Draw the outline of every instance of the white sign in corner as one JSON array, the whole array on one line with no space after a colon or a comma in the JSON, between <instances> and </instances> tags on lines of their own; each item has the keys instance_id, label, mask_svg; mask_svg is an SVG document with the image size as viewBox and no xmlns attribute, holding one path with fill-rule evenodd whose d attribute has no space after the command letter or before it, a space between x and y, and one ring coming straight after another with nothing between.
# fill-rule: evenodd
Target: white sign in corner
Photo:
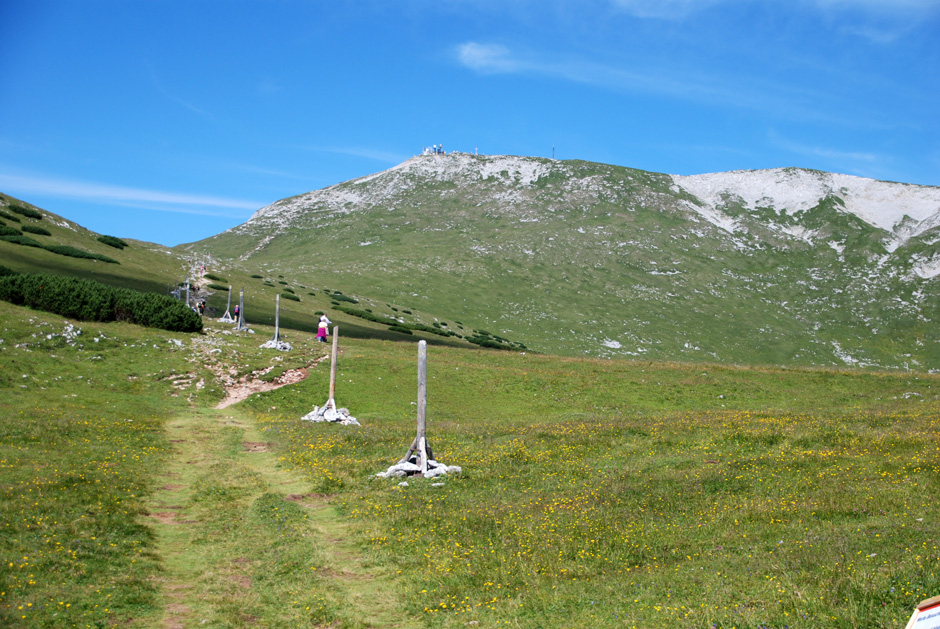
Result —
<instances>
[{"instance_id":1,"label":"white sign in corner","mask_svg":"<svg viewBox=\"0 0 940 629\"><path fill-rule=\"evenodd\" d=\"M905 629L940 629L940 595L922 602L918 605Z\"/></svg>"}]
</instances>

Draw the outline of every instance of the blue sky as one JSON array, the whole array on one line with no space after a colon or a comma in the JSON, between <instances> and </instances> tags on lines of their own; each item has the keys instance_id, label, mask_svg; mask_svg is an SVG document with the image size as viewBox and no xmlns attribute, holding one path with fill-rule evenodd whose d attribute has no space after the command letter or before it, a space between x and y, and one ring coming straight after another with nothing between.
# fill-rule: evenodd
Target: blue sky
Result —
<instances>
[{"instance_id":1,"label":"blue sky","mask_svg":"<svg viewBox=\"0 0 940 629\"><path fill-rule=\"evenodd\" d=\"M675 174L796 166L924 185L940 185L940 0L253 0L5 0L0 3L0 191L53 211L100 233L172 245L203 239L247 220L254 211L276 200L390 168L435 143L457 151L551 157L588 160Z\"/></svg>"}]
</instances>

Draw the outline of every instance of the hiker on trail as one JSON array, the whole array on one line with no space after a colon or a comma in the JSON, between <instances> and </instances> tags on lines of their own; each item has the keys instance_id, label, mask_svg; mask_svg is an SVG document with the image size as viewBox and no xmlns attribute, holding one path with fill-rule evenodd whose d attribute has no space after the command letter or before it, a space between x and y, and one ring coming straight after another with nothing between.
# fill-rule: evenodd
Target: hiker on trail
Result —
<instances>
[{"instance_id":1,"label":"hiker on trail","mask_svg":"<svg viewBox=\"0 0 940 629\"><path fill-rule=\"evenodd\" d=\"M326 342L329 332L329 325L332 323L324 313L320 318L316 337L319 342Z\"/></svg>"},{"instance_id":2,"label":"hiker on trail","mask_svg":"<svg viewBox=\"0 0 940 629\"><path fill-rule=\"evenodd\" d=\"M234 308L234 318L237 322L238 321L240 312L240 306L236 304Z\"/></svg>"}]
</instances>

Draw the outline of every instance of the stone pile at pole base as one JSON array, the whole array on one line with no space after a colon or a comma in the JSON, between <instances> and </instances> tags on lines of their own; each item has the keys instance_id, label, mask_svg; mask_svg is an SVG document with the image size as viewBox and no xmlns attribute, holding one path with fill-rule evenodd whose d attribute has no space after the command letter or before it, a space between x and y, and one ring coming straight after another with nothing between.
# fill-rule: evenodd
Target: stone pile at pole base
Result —
<instances>
[{"instance_id":1,"label":"stone pile at pole base","mask_svg":"<svg viewBox=\"0 0 940 629\"><path fill-rule=\"evenodd\" d=\"M283 340L277 339L272 339L261 345L260 348L269 349L276 349L282 351L292 351L292 345Z\"/></svg>"},{"instance_id":2,"label":"stone pile at pole base","mask_svg":"<svg viewBox=\"0 0 940 629\"><path fill-rule=\"evenodd\" d=\"M458 466L449 466L439 463L435 460L431 459L427 460L427 471L421 472L422 468L418 463L418 456L416 455L407 460L403 460L390 467L384 472L377 473L375 477L390 478L421 475L425 478L433 478L445 474L458 474L462 472L462 468Z\"/></svg>"},{"instance_id":3,"label":"stone pile at pole base","mask_svg":"<svg viewBox=\"0 0 940 629\"><path fill-rule=\"evenodd\" d=\"M338 423L344 425L353 425L358 426L362 425L355 418L351 416L347 408L336 408L335 404L329 402L322 407L315 406L311 412L301 418L301 420L317 422L325 422Z\"/></svg>"}]
</instances>

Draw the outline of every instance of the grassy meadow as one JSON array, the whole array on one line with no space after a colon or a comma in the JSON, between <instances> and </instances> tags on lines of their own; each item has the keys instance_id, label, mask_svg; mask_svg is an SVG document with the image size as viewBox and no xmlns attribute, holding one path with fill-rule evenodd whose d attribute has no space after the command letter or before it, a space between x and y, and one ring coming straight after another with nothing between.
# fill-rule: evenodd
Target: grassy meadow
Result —
<instances>
[{"instance_id":1,"label":"grassy meadow","mask_svg":"<svg viewBox=\"0 0 940 629\"><path fill-rule=\"evenodd\" d=\"M415 434L416 343L341 337L335 400L359 419L362 427L310 424L298 418L326 400L329 376L326 348L304 332L289 331L291 353L258 349L270 331L233 335L229 327L211 323L203 335L182 335L121 324L84 324L0 303L0 625L17 626L601 627L788 628L902 627L918 602L940 592L939 377L921 374L769 369L577 359L440 346L428 348L428 435L438 460L463 467L463 474L435 479L382 479L374 477L404 455ZM271 367L269 375L309 366L309 378L216 411L224 392L218 373L233 378Z\"/></svg>"}]
</instances>

